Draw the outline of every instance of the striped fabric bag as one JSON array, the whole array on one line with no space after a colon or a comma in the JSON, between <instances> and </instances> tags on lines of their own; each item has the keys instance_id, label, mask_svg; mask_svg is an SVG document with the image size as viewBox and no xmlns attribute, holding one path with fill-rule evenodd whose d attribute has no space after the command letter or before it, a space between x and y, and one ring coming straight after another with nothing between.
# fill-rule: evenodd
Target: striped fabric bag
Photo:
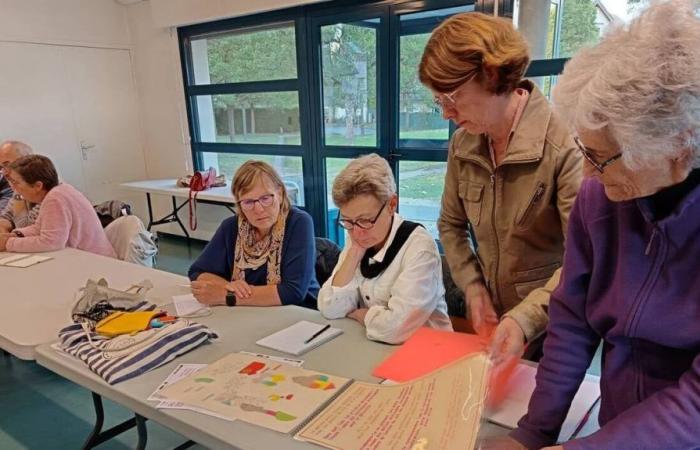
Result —
<instances>
[{"instance_id":1,"label":"striped fabric bag","mask_svg":"<svg viewBox=\"0 0 700 450\"><path fill-rule=\"evenodd\" d=\"M116 384L130 379L163 365L218 336L206 326L182 319L161 328L150 329L131 335L122 335L112 338L102 336L92 330L87 322L75 323L64 328L59 332L60 346L62 350L78 358L87 364L88 368L110 384ZM147 311L155 309L156 305L141 301L128 308L129 311Z\"/></svg>"}]
</instances>

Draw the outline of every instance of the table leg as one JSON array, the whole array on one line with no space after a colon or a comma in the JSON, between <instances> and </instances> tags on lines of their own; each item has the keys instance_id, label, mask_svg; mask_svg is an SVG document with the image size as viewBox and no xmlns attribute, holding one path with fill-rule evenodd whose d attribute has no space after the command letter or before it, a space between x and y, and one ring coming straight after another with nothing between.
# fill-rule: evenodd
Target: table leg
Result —
<instances>
[{"instance_id":1,"label":"table leg","mask_svg":"<svg viewBox=\"0 0 700 450\"><path fill-rule=\"evenodd\" d=\"M149 216L149 220L147 228L149 232L153 224L154 220L152 208L151 196L149 192L146 193L147 200L147 204Z\"/></svg>"},{"instance_id":2,"label":"table leg","mask_svg":"<svg viewBox=\"0 0 700 450\"><path fill-rule=\"evenodd\" d=\"M147 436L146 419L142 416L135 414L135 418L138 435L138 441L137 445L136 450L145 450L147 441Z\"/></svg>"},{"instance_id":3,"label":"table leg","mask_svg":"<svg viewBox=\"0 0 700 450\"><path fill-rule=\"evenodd\" d=\"M135 419L131 419L121 423L103 432L102 429L104 422L104 411L101 396L93 392L92 395L96 418L93 429L83 445L82 449L87 450L91 449L132 428L137 425Z\"/></svg>"},{"instance_id":4,"label":"table leg","mask_svg":"<svg viewBox=\"0 0 700 450\"><path fill-rule=\"evenodd\" d=\"M178 207L177 205L175 195L170 198L172 199L173 213L173 217L177 222L185 235L187 237L188 243L189 245L190 241L190 236L187 230L182 222L179 218L178 211L182 206ZM195 200L191 200L191 199L187 201L197 201Z\"/></svg>"}]
</instances>

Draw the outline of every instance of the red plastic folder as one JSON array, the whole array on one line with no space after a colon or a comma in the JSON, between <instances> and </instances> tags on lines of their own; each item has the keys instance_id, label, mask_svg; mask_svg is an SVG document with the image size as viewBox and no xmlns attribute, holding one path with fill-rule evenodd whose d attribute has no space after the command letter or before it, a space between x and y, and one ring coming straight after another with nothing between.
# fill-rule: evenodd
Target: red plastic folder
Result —
<instances>
[{"instance_id":1,"label":"red plastic folder","mask_svg":"<svg viewBox=\"0 0 700 450\"><path fill-rule=\"evenodd\" d=\"M483 341L478 335L438 330L426 327L422 327L415 332L401 347L374 369L373 376L380 378L388 379L398 382L406 382L438 369L463 356L483 350L484 346Z\"/></svg>"}]
</instances>

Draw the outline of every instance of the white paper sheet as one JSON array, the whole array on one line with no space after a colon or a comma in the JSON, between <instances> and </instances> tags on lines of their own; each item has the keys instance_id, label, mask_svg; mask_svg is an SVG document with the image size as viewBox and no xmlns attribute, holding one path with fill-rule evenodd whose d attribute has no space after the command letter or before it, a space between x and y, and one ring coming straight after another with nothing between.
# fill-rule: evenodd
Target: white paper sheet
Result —
<instances>
[{"instance_id":1,"label":"white paper sheet","mask_svg":"<svg viewBox=\"0 0 700 450\"><path fill-rule=\"evenodd\" d=\"M192 294L186 294L184 295L177 295L172 297L173 301L176 311L177 316L181 317L190 315L198 312L207 307L201 303L200 304Z\"/></svg>"},{"instance_id":2,"label":"white paper sheet","mask_svg":"<svg viewBox=\"0 0 700 450\"><path fill-rule=\"evenodd\" d=\"M485 412L485 418L497 424L511 428L517 428L517 423L527 412L528 404L535 387L535 375L538 368L522 363L515 368L509 383L509 387L504 399L497 409ZM573 400L568 414L562 427L559 438L559 442L570 440L577 428L600 397L599 377L587 374Z\"/></svg>"}]
</instances>

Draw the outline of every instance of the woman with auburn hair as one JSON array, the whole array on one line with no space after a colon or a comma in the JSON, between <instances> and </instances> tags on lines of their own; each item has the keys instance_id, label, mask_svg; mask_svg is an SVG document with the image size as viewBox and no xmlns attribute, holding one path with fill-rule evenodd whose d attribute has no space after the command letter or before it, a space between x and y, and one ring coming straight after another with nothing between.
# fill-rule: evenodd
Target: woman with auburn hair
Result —
<instances>
[{"instance_id":1,"label":"woman with auburn hair","mask_svg":"<svg viewBox=\"0 0 700 450\"><path fill-rule=\"evenodd\" d=\"M272 306L294 304L316 309L316 298L319 288L314 269L315 259L315 245L312 219L307 213L291 205L283 180L270 165L261 161L246 161L235 173L232 185L232 193L236 201L237 214L223 221L212 239L189 269L192 291L198 301L210 305Z\"/></svg>"},{"instance_id":2,"label":"woman with auburn hair","mask_svg":"<svg viewBox=\"0 0 700 450\"><path fill-rule=\"evenodd\" d=\"M453 16L434 30L426 46L419 68L420 81L432 91L444 117L453 121L458 127L450 141L444 191L438 229L453 279L464 290L472 327L481 335L493 335L491 351L497 363L511 356L520 356L526 343L532 341L543 333L548 322L547 307L551 291L558 283L568 217L581 181L581 157L567 128L552 113L547 100L533 83L522 79L530 60L527 45L509 21L478 13L466 13Z\"/></svg>"}]
</instances>

